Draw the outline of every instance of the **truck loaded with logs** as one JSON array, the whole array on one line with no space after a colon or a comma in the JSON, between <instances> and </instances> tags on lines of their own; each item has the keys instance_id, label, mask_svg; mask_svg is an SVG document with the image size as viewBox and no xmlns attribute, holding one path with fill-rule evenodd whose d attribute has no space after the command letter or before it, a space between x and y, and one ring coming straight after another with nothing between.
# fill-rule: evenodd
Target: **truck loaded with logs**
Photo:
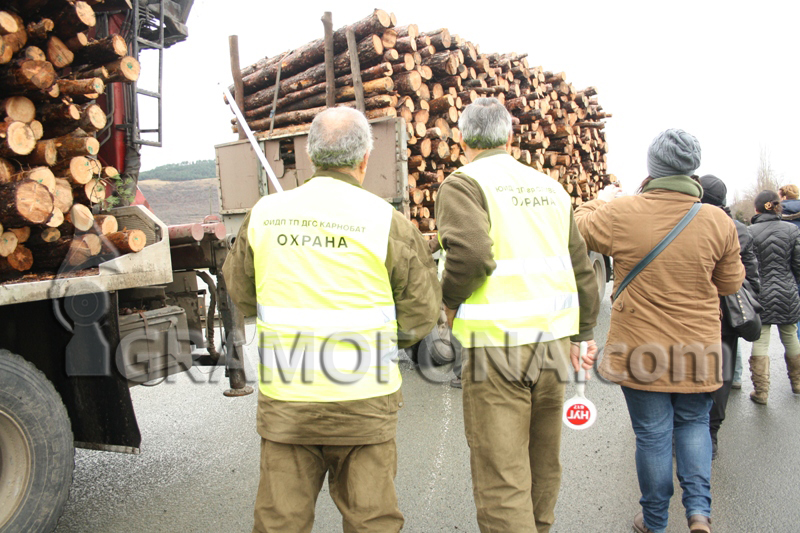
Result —
<instances>
[{"instance_id":1,"label":"truck loaded with logs","mask_svg":"<svg viewBox=\"0 0 800 533\"><path fill-rule=\"evenodd\" d=\"M232 309L221 274L213 277L224 261L229 246L224 225L216 218L168 227L143 205L137 186L140 145L160 144L140 135L137 97L162 95L137 88L140 49L163 49L186 38L186 23L193 0L10 0L0 3L0 531L6 533L52 531L61 513L72 481L75 447L138 454L141 440L129 388L141 384L152 384L197 365L224 365L232 387L226 394L234 396L253 392L245 383L241 346L243 326ZM213 336L216 307L225 330L221 351L216 351Z\"/></svg>"},{"instance_id":2,"label":"truck loaded with logs","mask_svg":"<svg viewBox=\"0 0 800 533\"><path fill-rule=\"evenodd\" d=\"M513 114L514 136L511 152L516 159L550 176L567 190L576 206L592 198L604 186L617 181L608 171L604 119L611 117L599 104L595 87L577 91L562 72L552 72L529 64L526 54L482 53L479 46L443 28L421 32L416 24L397 25L395 15L377 8L363 19L334 31L324 16L325 37L234 71L234 85L229 88L247 126L283 190L299 186L314 173L306 151L307 132L315 115L330 106L340 105L359 108L371 120L375 141L363 187L393 204L429 239L436 239L435 205L439 186L448 175L467 162L460 146L461 137L457 124L462 108L482 96L496 97ZM244 134L244 126L234 118L231 123L240 140L215 147L221 194L221 214L228 230L236 232L247 210L255 204L260 196L276 192ZM444 320L412 353L412 358L444 364L454 360L454 347ZM612 272L609 258L590 253L602 298Z\"/></svg>"},{"instance_id":3,"label":"truck loaded with logs","mask_svg":"<svg viewBox=\"0 0 800 533\"><path fill-rule=\"evenodd\" d=\"M244 324L229 300L220 266L245 214L261 196L276 192L250 143L241 140L216 147L222 218L168 227L146 208L137 187L141 145L160 145L139 128L138 97L162 97L137 87L139 50L159 50L185 39L191 0L7 0L0 5L0 532L52 531L69 493L76 447L137 454L142 442L129 390L138 384L152 384L197 365L225 365L231 396L249 394L243 367ZM256 147L283 190L299 186L313 173L305 150L308 128L316 113L334 104L357 107L371 119L376 140L364 186L402 211L428 238L436 238L435 203L440 182L463 163L456 124L462 107L482 95L500 98L515 117L513 155L561 183L578 205L615 178L607 172L604 113L592 87L577 92L563 74L529 66L525 54L482 54L478 46L443 29L421 33L415 24L397 26L394 15L377 10L362 20L334 31L329 23L326 37L240 70L234 59L235 100L245 116L235 129L256 131ZM437 363L453 360L447 327L436 329L423 351ZM610 271L605 257L593 256L601 291ZM219 352L212 335L216 307L225 330Z\"/></svg>"}]
</instances>

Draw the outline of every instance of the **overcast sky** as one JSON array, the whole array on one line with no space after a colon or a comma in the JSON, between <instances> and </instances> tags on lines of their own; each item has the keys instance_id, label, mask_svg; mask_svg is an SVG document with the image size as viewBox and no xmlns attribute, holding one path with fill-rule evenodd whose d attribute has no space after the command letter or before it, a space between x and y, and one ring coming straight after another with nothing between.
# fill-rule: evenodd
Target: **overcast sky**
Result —
<instances>
[{"instance_id":1,"label":"overcast sky","mask_svg":"<svg viewBox=\"0 0 800 533\"><path fill-rule=\"evenodd\" d=\"M646 177L646 150L651 140L665 128L681 128L696 136L702 147L700 174L713 173L728 183L730 202L734 191L746 188L755 176L761 149L767 150L773 167L785 183L800 183L796 154L800 141L800 110L792 91L800 89L798 67L800 6L792 1L653 1L481 2L482 7L469 10L466 1L409 1L378 4L359 1L338 2L309 0L196 0L188 22L190 38L165 52L164 79L164 147L143 149L143 170L167 163L214 158L214 145L238 139L230 130L231 111L223 102L218 83L231 84L228 35L238 34L242 66L299 46L324 34L320 18L325 10L333 11L334 29L361 19L377 7L395 13L399 25L416 23L423 32L443 27L480 46L483 53L528 53L528 63L554 71L564 71L575 88L598 87L600 104L614 117L607 120L606 139L609 144L609 169L631 191ZM142 57L142 89L158 66L153 56ZM148 119L143 116L142 127L147 127Z\"/></svg>"}]
</instances>

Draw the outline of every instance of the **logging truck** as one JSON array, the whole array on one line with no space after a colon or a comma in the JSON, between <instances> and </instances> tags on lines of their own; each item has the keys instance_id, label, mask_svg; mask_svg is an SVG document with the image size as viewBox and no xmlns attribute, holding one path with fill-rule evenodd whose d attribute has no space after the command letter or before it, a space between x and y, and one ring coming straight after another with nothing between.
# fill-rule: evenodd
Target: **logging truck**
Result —
<instances>
[{"instance_id":1,"label":"logging truck","mask_svg":"<svg viewBox=\"0 0 800 533\"><path fill-rule=\"evenodd\" d=\"M53 530L67 499L74 469L74 447L136 454L142 442L130 395L131 386L156 383L198 365L224 365L232 387L225 394L233 397L253 392L246 384L242 362L243 327L227 296L221 270L228 247L224 225L216 219L168 227L145 206L137 187L140 146L161 144L161 126L148 130L139 127L138 98L156 98L161 105L161 94L137 87L139 49L157 50L160 64L164 48L187 38L186 23L193 0L107 0L103 2L50 2L46 0L11 0L0 11L0 111L5 119L0 142L0 225L0 285L0 532L29 533ZM220 352L216 350L213 336L216 307L225 331ZM119 208L109 201L105 186L114 179Z\"/></svg>"},{"instance_id":2,"label":"logging truck","mask_svg":"<svg viewBox=\"0 0 800 533\"><path fill-rule=\"evenodd\" d=\"M232 236L236 234L246 214L264 194L274 194L276 190L248 140L241 140L216 146L216 163L220 194L220 213L226 228ZM407 122L399 116L371 120L374 144L363 185L365 189L384 199L414 222L411 213L418 204L409 193L407 138ZM266 131L254 134L258 144L283 191L293 189L304 183L314 172L307 152L307 133L283 133L272 136ZM458 345L454 342L443 318L429 336L408 352L414 362L429 361L441 365L453 362ZM590 251L590 256L602 300L612 272L609 258ZM420 227L428 239L436 239L436 233ZM440 252L436 251L433 256L437 261Z\"/></svg>"}]
</instances>

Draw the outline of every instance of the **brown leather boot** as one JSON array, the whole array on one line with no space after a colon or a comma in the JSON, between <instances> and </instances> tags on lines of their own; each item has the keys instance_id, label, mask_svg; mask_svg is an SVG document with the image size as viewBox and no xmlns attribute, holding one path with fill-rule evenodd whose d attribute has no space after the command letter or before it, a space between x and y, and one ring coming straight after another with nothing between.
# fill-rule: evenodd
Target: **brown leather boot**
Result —
<instances>
[{"instance_id":1,"label":"brown leather boot","mask_svg":"<svg viewBox=\"0 0 800 533\"><path fill-rule=\"evenodd\" d=\"M767 404L769 389L769 356L751 356L749 360L752 381L755 390L750 395L751 400L760 404Z\"/></svg>"},{"instance_id":2,"label":"brown leather boot","mask_svg":"<svg viewBox=\"0 0 800 533\"><path fill-rule=\"evenodd\" d=\"M691 533L711 533L711 519L703 515L693 515L689 517L688 522L689 528Z\"/></svg>"},{"instance_id":3,"label":"brown leather boot","mask_svg":"<svg viewBox=\"0 0 800 533\"><path fill-rule=\"evenodd\" d=\"M791 383L792 390L794 394L800 394L800 355L798 355L791 357L786 354L784 355L786 363L788 375Z\"/></svg>"}]
</instances>

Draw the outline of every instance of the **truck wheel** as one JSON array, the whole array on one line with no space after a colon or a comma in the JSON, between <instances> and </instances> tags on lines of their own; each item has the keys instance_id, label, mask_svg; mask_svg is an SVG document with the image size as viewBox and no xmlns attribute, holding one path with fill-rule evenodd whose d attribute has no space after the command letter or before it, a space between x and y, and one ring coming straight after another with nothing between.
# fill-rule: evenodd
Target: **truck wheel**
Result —
<instances>
[{"instance_id":1,"label":"truck wheel","mask_svg":"<svg viewBox=\"0 0 800 533\"><path fill-rule=\"evenodd\" d=\"M5 533L48 532L54 529L68 495L74 467L74 445L70 422L61 398L45 375L29 362L16 354L0 349L0 530Z\"/></svg>"},{"instance_id":2,"label":"truck wheel","mask_svg":"<svg viewBox=\"0 0 800 533\"><path fill-rule=\"evenodd\" d=\"M607 281L605 263L602 256L596 255L593 262L593 268L598 288L599 298L601 302L604 300Z\"/></svg>"},{"instance_id":3,"label":"truck wheel","mask_svg":"<svg viewBox=\"0 0 800 533\"><path fill-rule=\"evenodd\" d=\"M440 320L430 333L420 342L418 350L418 361L423 362L431 362L435 365L443 365L454 362L455 356L454 346L451 340L451 332L446 323Z\"/></svg>"}]
</instances>

